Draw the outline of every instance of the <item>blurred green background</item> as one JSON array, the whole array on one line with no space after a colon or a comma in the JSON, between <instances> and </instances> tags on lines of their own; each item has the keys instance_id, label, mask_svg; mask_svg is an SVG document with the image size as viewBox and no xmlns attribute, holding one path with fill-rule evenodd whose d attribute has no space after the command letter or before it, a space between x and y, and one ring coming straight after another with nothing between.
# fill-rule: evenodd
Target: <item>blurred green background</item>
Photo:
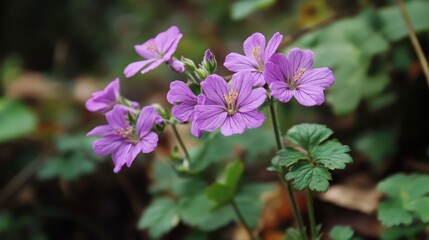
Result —
<instances>
[{"instance_id":1,"label":"blurred green background","mask_svg":"<svg viewBox=\"0 0 429 240\"><path fill-rule=\"evenodd\" d=\"M133 46L144 42L172 25L178 26L184 35L174 56L184 56L200 62L206 49L210 48L216 56L221 76L230 74L222 65L226 55L231 52L242 53L242 42L254 32L262 32L268 39L277 31L285 36L280 51L284 52L293 47L311 48L315 53L315 66L328 66L333 69L336 79L335 85L327 91L326 102L320 107L305 108L293 101L280 107L283 132L295 124L306 122L322 123L335 131L335 137L352 148L353 164L345 172L334 175L334 184L362 180L357 185L372 188L381 178L396 172L416 172L429 173L429 101L428 86L410 41L396 2L392 0L309 0L305 1L291 0L118 0L61 0L2 0L0 4L1 13L0 66L0 239L148 239L147 233L136 228L140 213L153 197L148 187L154 181L151 177L154 159L166 159L174 144L173 134L169 133L162 137L156 153L139 157L130 169L124 169L118 174L114 174L110 158L101 158L93 154L91 149L92 139L85 136L86 132L104 121L101 115L87 112L83 104L93 91L99 90L116 77L121 77L121 93L128 98L146 104L158 103L170 109L165 97L170 82L176 79L185 80L185 76L173 73L164 65L144 75L137 75L131 79L125 79L122 72L127 64L139 59ZM276 180L265 169L275 151L268 122L261 132L253 131L227 140L220 138L214 146L212 159L206 160L208 166L220 159L232 159L243 153L237 153L237 145L244 151L250 171L256 172L255 178L268 182ZM426 57L429 50L429 0L408 0L406 5ZM329 226L328 213L348 208L319 200L317 218ZM180 225L164 239L184 239L192 230ZM360 213L346 211L341 218L356 228L356 222L364 221ZM380 229L368 230L361 226L357 232L365 238L376 239ZM208 239L220 239L219 234L226 230L221 228ZM195 144L195 139L187 135L187 143ZM264 239L279 239L267 234Z\"/></svg>"}]
</instances>

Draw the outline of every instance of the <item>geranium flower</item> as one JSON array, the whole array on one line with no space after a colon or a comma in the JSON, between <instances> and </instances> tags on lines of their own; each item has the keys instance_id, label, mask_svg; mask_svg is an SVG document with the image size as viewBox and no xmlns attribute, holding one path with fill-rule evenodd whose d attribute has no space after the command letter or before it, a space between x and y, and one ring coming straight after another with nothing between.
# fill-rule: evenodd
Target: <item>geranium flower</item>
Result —
<instances>
[{"instance_id":1,"label":"geranium flower","mask_svg":"<svg viewBox=\"0 0 429 240\"><path fill-rule=\"evenodd\" d=\"M176 26L173 26L164 32L159 33L156 37L151 39L140 45L135 45L135 51L142 57L146 59L146 60L139 61L131 63L126 67L124 71L124 75L128 78L134 76L139 70L143 74L157 67L161 64L168 61L172 58L172 54L176 51L179 40L183 37L179 30Z\"/></svg>"},{"instance_id":2,"label":"geranium flower","mask_svg":"<svg viewBox=\"0 0 429 240\"><path fill-rule=\"evenodd\" d=\"M93 146L94 153L104 156L111 154L115 166L113 171L116 173L120 171L123 165L130 167L135 158L140 152L144 153L148 153L153 151L157 145L158 139L158 135L151 130L156 123L160 123L162 120L155 108L151 106L145 107L141 110L135 125L131 125L127 114L131 114L126 107L117 104L111 111L106 114L107 125L97 126L86 135L91 136L97 135L103 137L94 141Z\"/></svg>"},{"instance_id":3,"label":"geranium flower","mask_svg":"<svg viewBox=\"0 0 429 240\"><path fill-rule=\"evenodd\" d=\"M172 110L173 116L177 119L183 122L192 121L194 118L194 110L195 106L199 104L203 104L205 99L204 95L200 94L199 96L195 96L195 95L189 87L188 85L181 81L175 80L170 85L170 89L167 94L167 99L169 103L175 105ZM200 137L202 133L197 126L193 120L192 124L191 131L193 135Z\"/></svg>"},{"instance_id":4,"label":"geranium flower","mask_svg":"<svg viewBox=\"0 0 429 240\"><path fill-rule=\"evenodd\" d=\"M256 79L254 84L257 86L263 86L265 82L263 75L265 68L265 64L276 51L283 37L280 33L276 32L272 37L266 46L265 45L266 41L264 36L260 33L255 33L246 39L243 45L245 55L235 53L231 53L227 55L225 61L224 66L231 71L236 72L240 72L247 71L251 72L252 79Z\"/></svg>"},{"instance_id":5,"label":"geranium flower","mask_svg":"<svg viewBox=\"0 0 429 240\"><path fill-rule=\"evenodd\" d=\"M133 108L139 108L139 104L135 102L130 101L121 98L120 93L120 81L118 77L116 79L109 83L103 90L92 93L92 97L86 101L85 105L88 110L94 112L106 112L112 109L114 105L118 104L121 100L125 101Z\"/></svg>"},{"instance_id":6,"label":"geranium flower","mask_svg":"<svg viewBox=\"0 0 429 240\"><path fill-rule=\"evenodd\" d=\"M250 71L234 74L229 85L224 79L217 75L209 75L201 84L206 99L204 105L195 105L195 120L198 127L203 131L213 131L220 127L223 135L228 136L234 134L242 134L246 128L257 128L264 122L265 116L256 109L265 101L267 91L263 88L252 89L254 83Z\"/></svg>"},{"instance_id":7,"label":"geranium flower","mask_svg":"<svg viewBox=\"0 0 429 240\"><path fill-rule=\"evenodd\" d=\"M331 70L327 67L319 68L312 68L314 56L313 52L310 50L302 50L298 48L294 48L289 52L288 56L281 54L275 54L266 65L266 69L264 75L266 81L269 85L270 90L273 97L284 103L290 101L292 97L295 97L298 102L305 106L313 106L322 104L324 101L324 90L333 84L335 80L335 78Z\"/></svg>"}]
</instances>

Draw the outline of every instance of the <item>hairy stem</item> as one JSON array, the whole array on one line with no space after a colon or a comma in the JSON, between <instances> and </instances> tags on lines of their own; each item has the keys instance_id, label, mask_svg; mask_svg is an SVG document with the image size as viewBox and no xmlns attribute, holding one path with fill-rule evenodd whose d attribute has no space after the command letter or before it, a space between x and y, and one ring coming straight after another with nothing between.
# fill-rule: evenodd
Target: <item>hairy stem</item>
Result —
<instances>
[{"instance_id":1,"label":"hairy stem","mask_svg":"<svg viewBox=\"0 0 429 240\"><path fill-rule=\"evenodd\" d=\"M416 53L420 62L422 68L425 75L428 86L429 88L429 68L428 63L420 44L416 36L416 34L413 28L410 18L402 0L398 0L398 4L401 11L402 15L403 18L408 31L409 37Z\"/></svg>"},{"instance_id":2,"label":"hairy stem","mask_svg":"<svg viewBox=\"0 0 429 240\"><path fill-rule=\"evenodd\" d=\"M286 173L286 170L281 170L283 171L277 175L284 184L288 194L292 207L294 217L299 229L302 239L307 239L307 237L305 233L303 221L296 201L294 193L288 181L286 181L284 177ZM283 143L281 138L279 125L276 110L274 105L274 101L271 97L270 102L270 111L273 125L273 129L275 134L277 146L277 150L280 150L284 148Z\"/></svg>"},{"instance_id":3,"label":"hairy stem","mask_svg":"<svg viewBox=\"0 0 429 240\"><path fill-rule=\"evenodd\" d=\"M174 124L171 124L172 127L175 135L183 152L184 152L186 159L186 161L190 161L190 156L186 147L184 144L184 143L177 129L176 124L172 123Z\"/></svg>"},{"instance_id":4,"label":"hairy stem","mask_svg":"<svg viewBox=\"0 0 429 240\"><path fill-rule=\"evenodd\" d=\"M315 240L317 239L316 232L316 227L314 211L313 200L313 195L311 190L308 190L307 195L308 214L310 225L311 240Z\"/></svg>"},{"instance_id":5,"label":"hairy stem","mask_svg":"<svg viewBox=\"0 0 429 240\"><path fill-rule=\"evenodd\" d=\"M252 232L250 228L246 222L237 205L234 199L233 201L232 199L231 204L233 208L235 213L239 219L242 224L245 228L246 231L252 240L259 240L259 237L255 237Z\"/></svg>"}]
</instances>

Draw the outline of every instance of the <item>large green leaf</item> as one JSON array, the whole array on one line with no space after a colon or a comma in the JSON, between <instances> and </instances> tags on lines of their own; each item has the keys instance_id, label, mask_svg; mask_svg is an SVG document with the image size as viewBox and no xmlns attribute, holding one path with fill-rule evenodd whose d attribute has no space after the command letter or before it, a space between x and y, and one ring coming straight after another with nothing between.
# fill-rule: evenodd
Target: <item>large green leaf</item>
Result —
<instances>
[{"instance_id":1,"label":"large green leaf","mask_svg":"<svg viewBox=\"0 0 429 240\"><path fill-rule=\"evenodd\" d=\"M179 222L180 218L178 209L176 203L172 199L166 198L158 198L150 204L150 205L143 213L138 223L138 228L143 230L148 228L150 236L154 238L158 238L169 231L176 226Z\"/></svg>"},{"instance_id":2,"label":"large green leaf","mask_svg":"<svg viewBox=\"0 0 429 240\"><path fill-rule=\"evenodd\" d=\"M37 124L37 117L35 113L29 108L18 100L14 100L2 98L0 101L0 143L23 136L31 132L36 128Z\"/></svg>"},{"instance_id":3,"label":"large green leaf","mask_svg":"<svg viewBox=\"0 0 429 240\"><path fill-rule=\"evenodd\" d=\"M329 186L329 182L328 181L332 179L331 175L328 170L328 169L322 166L314 166L310 163L301 161L291 167L289 172L286 175L286 181L292 181L293 187L297 190L303 190L307 188L313 191L326 192Z\"/></svg>"},{"instance_id":4,"label":"large green leaf","mask_svg":"<svg viewBox=\"0 0 429 240\"><path fill-rule=\"evenodd\" d=\"M238 160L228 164L225 169L216 181L215 183L214 183L206 189L206 193L207 197L215 203L215 208L219 207L231 202L235 195L238 182L240 179L243 172L244 168L243 164Z\"/></svg>"},{"instance_id":5,"label":"large green leaf","mask_svg":"<svg viewBox=\"0 0 429 240\"><path fill-rule=\"evenodd\" d=\"M338 141L333 140L325 143L312 150L310 154L315 162L322 165L331 170L338 169L344 169L347 163L351 163L352 159L348 153L351 149L349 147L338 142Z\"/></svg>"},{"instance_id":6,"label":"large green leaf","mask_svg":"<svg viewBox=\"0 0 429 240\"><path fill-rule=\"evenodd\" d=\"M315 148L322 142L328 138L333 134L333 131L325 126L317 124L300 124L294 126L289 129L286 135L287 139L296 144L297 144L306 150L310 152Z\"/></svg>"},{"instance_id":7,"label":"large green leaf","mask_svg":"<svg viewBox=\"0 0 429 240\"><path fill-rule=\"evenodd\" d=\"M379 204L378 209L378 218L383 224L383 225L387 227L396 226L403 224L407 225L411 223L413 219L413 217L411 213L405 210L401 203L396 201L387 201Z\"/></svg>"}]
</instances>

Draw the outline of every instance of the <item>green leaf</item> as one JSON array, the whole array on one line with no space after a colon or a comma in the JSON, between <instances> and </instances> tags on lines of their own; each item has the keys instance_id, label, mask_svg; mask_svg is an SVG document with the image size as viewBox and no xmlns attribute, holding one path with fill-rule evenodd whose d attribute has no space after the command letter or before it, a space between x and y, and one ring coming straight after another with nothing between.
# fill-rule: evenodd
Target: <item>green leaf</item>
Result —
<instances>
[{"instance_id":1,"label":"green leaf","mask_svg":"<svg viewBox=\"0 0 429 240\"><path fill-rule=\"evenodd\" d=\"M330 236L332 240L348 240L352 238L354 233L354 232L350 226L336 226L330 231L329 236Z\"/></svg>"},{"instance_id":2,"label":"green leaf","mask_svg":"<svg viewBox=\"0 0 429 240\"><path fill-rule=\"evenodd\" d=\"M333 134L332 130L323 125L315 124L300 124L296 125L289 129L286 135L287 139L296 144L297 144L309 152L310 152L326 139Z\"/></svg>"},{"instance_id":3,"label":"green leaf","mask_svg":"<svg viewBox=\"0 0 429 240\"><path fill-rule=\"evenodd\" d=\"M328 170L328 169L322 166L312 166L311 163L301 161L292 166L289 171L286 175L286 181L292 181L292 184L295 189L300 191L308 188L313 191L325 192L328 190L329 184L328 180L331 180L331 175Z\"/></svg>"},{"instance_id":4,"label":"green leaf","mask_svg":"<svg viewBox=\"0 0 429 240\"><path fill-rule=\"evenodd\" d=\"M311 154L312 157L315 162L322 165L331 170L338 169L343 169L346 167L346 163L351 163L352 159L348 153L351 149L349 147L338 142L338 141L333 140L325 143L319 146L312 151Z\"/></svg>"},{"instance_id":5,"label":"green leaf","mask_svg":"<svg viewBox=\"0 0 429 240\"><path fill-rule=\"evenodd\" d=\"M420 232L422 232L427 226L427 224L417 224L419 225L407 226L403 226L390 228L383 232L381 236L381 240L387 240L406 239L414 239L416 235Z\"/></svg>"},{"instance_id":6,"label":"green leaf","mask_svg":"<svg viewBox=\"0 0 429 240\"><path fill-rule=\"evenodd\" d=\"M37 177L42 180L49 180L55 178L59 178L65 180L74 180L83 175L89 174L93 172L95 168L94 162L86 158L80 153L75 153L70 156L59 156L46 160L37 174Z\"/></svg>"},{"instance_id":7,"label":"green leaf","mask_svg":"<svg viewBox=\"0 0 429 240\"><path fill-rule=\"evenodd\" d=\"M286 234L284 238L286 240L304 240L301 235L299 230L294 228L289 228L286 230Z\"/></svg>"},{"instance_id":8,"label":"green leaf","mask_svg":"<svg viewBox=\"0 0 429 240\"><path fill-rule=\"evenodd\" d=\"M359 136L354 145L357 150L367 156L370 162L374 169L379 170L386 157L390 156L394 153L396 148L395 144L396 140L396 137L393 130L389 129L383 129L381 130L375 131L368 133Z\"/></svg>"},{"instance_id":9,"label":"green leaf","mask_svg":"<svg viewBox=\"0 0 429 240\"><path fill-rule=\"evenodd\" d=\"M231 16L233 20L238 20L242 19L246 17L257 10L266 8L272 5L275 1L276 0L239 0L241 1L234 2L231 7Z\"/></svg>"},{"instance_id":10,"label":"green leaf","mask_svg":"<svg viewBox=\"0 0 429 240\"><path fill-rule=\"evenodd\" d=\"M394 4L394 6L383 9L379 12L379 16L381 20L382 24L382 31L387 38L395 41L405 37L408 35L407 29L404 23L402 15L398 6ZM408 13L415 32L420 32L429 29L429 22L427 19L427 14L429 11L429 2L425 1L415 0L417 1L410 1L405 4Z\"/></svg>"},{"instance_id":11,"label":"green leaf","mask_svg":"<svg viewBox=\"0 0 429 240\"><path fill-rule=\"evenodd\" d=\"M150 205L143 213L138 223L138 229L149 229L149 235L154 238L158 238L169 231L173 228L178 224L180 219L178 209L175 202L171 199L167 198L158 198L150 204Z\"/></svg>"},{"instance_id":12,"label":"green leaf","mask_svg":"<svg viewBox=\"0 0 429 240\"><path fill-rule=\"evenodd\" d=\"M379 183L377 187L378 190L388 195L389 197L399 199L404 202L421 197L429 193L429 184L427 184L429 181L429 175L413 174L409 175L401 174L396 174Z\"/></svg>"},{"instance_id":13,"label":"green leaf","mask_svg":"<svg viewBox=\"0 0 429 240\"><path fill-rule=\"evenodd\" d=\"M405 207L408 211L412 211L413 212L419 217L422 222L429 223L429 196L425 197L424 197L412 200L405 205Z\"/></svg>"},{"instance_id":14,"label":"green leaf","mask_svg":"<svg viewBox=\"0 0 429 240\"><path fill-rule=\"evenodd\" d=\"M206 194L208 198L215 202L215 207L219 207L230 202L234 197L236 190L237 185L243 172L244 168L243 164L237 160L227 165L226 169L214 183L206 189Z\"/></svg>"},{"instance_id":15,"label":"green leaf","mask_svg":"<svg viewBox=\"0 0 429 240\"><path fill-rule=\"evenodd\" d=\"M377 216L384 226L390 227L395 226L402 224L403 224L407 225L412 223L413 217L409 212L404 209L400 202L392 201L387 201L379 204L378 209L378 214Z\"/></svg>"},{"instance_id":16,"label":"green leaf","mask_svg":"<svg viewBox=\"0 0 429 240\"><path fill-rule=\"evenodd\" d=\"M20 101L2 98L0 101L0 143L10 140L18 138L27 134L35 130L37 123L37 116L32 110L22 103Z\"/></svg>"},{"instance_id":17,"label":"green leaf","mask_svg":"<svg viewBox=\"0 0 429 240\"><path fill-rule=\"evenodd\" d=\"M212 231L217 229L226 225L235 219L235 216L232 207L228 205L212 210L213 206L213 202L207 198L207 196L203 194L199 194L192 198L182 199L179 204L179 209L181 217L184 223L197 228L203 231Z\"/></svg>"},{"instance_id":18,"label":"green leaf","mask_svg":"<svg viewBox=\"0 0 429 240\"><path fill-rule=\"evenodd\" d=\"M301 160L307 159L307 156L301 152L291 148L287 148L280 150L278 154L279 154L279 159L277 164L280 166L284 166L288 167L294 164L300 160Z\"/></svg>"}]
</instances>

